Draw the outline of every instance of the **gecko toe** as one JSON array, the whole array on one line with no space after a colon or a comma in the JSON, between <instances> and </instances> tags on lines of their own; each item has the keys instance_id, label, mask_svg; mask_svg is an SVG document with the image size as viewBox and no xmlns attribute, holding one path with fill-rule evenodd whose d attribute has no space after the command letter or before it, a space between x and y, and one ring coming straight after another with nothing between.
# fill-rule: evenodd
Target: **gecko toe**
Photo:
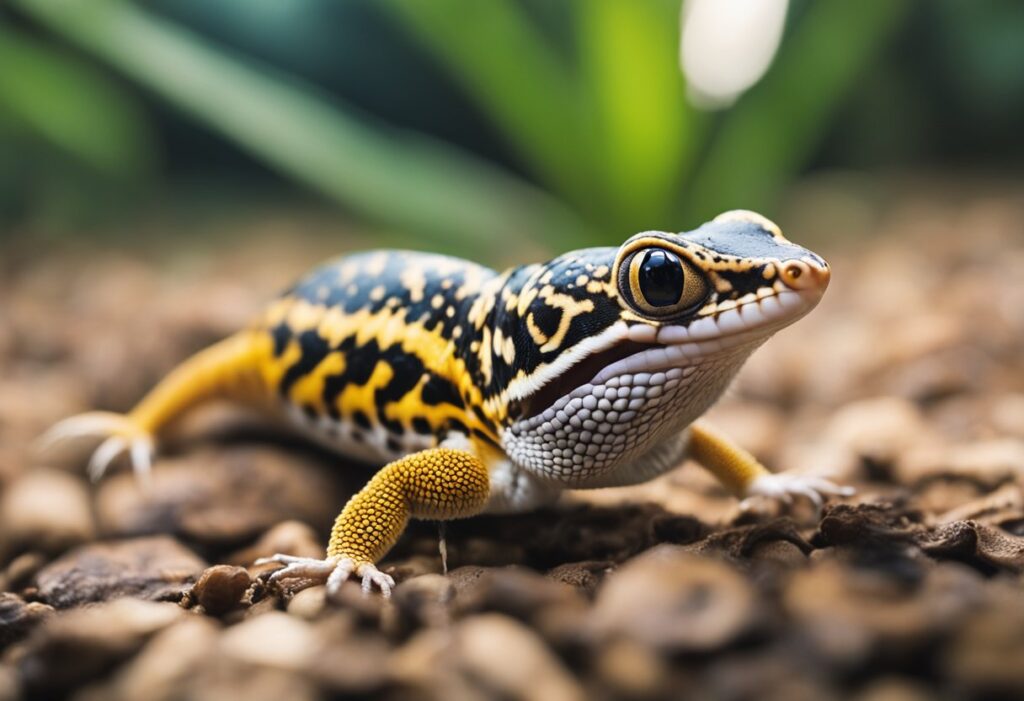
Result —
<instances>
[{"instance_id":1,"label":"gecko toe","mask_svg":"<svg viewBox=\"0 0 1024 701\"><path fill-rule=\"evenodd\" d=\"M826 478L812 475L799 475L787 473L775 473L759 477L752 483L747 491L747 498L741 502L741 509L749 509L752 498L765 497L779 500L786 504L792 503L794 496L802 496L808 499L819 511L828 496L850 496L855 492L852 488L839 485Z\"/></svg>"},{"instance_id":2,"label":"gecko toe","mask_svg":"<svg viewBox=\"0 0 1024 701\"><path fill-rule=\"evenodd\" d=\"M269 577L270 582L278 584L286 580L297 579L309 580L315 582L323 582L335 571L337 564L337 558L318 559L314 558L301 558L279 554L268 558L262 558L256 561L256 564L276 563L285 564L282 568L273 572Z\"/></svg>"},{"instance_id":3,"label":"gecko toe","mask_svg":"<svg viewBox=\"0 0 1024 701\"><path fill-rule=\"evenodd\" d=\"M367 595L375 584L380 590L383 598L390 598L392 590L396 584L394 580L391 576L379 571L373 564L365 564L359 568L358 574L361 576L361 584L363 593Z\"/></svg>"}]
</instances>

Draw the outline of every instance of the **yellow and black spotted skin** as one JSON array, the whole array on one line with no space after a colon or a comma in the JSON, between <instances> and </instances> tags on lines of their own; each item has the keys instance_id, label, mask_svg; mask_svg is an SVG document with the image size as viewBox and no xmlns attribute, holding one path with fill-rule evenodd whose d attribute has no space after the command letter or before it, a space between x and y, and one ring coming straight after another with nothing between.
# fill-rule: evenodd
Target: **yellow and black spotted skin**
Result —
<instances>
[{"instance_id":1,"label":"yellow and black spotted skin","mask_svg":"<svg viewBox=\"0 0 1024 701\"><path fill-rule=\"evenodd\" d=\"M753 212L730 212L689 233L644 232L617 247L585 249L499 273L457 258L404 251L377 251L348 256L317 269L274 301L254 326L185 362L126 416L87 413L55 427L57 438L90 432L108 436L90 465L96 475L120 452L128 452L134 465L148 467L149 453L164 426L193 405L219 396L271 409L316 440L348 456L383 467L341 512L324 561L300 561L281 554L279 577L324 577L335 589L352 572L388 591L391 580L372 565L393 545L409 517L454 518L486 511L521 511L549 502L563 489L611 486L649 480L689 456L699 460L739 495L801 493L813 498L836 489L830 483L769 474L753 457L698 420L719 397L750 353L773 333L813 309L828 284L829 268L819 256L786 240L776 225Z\"/></svg>"}]
</instances>

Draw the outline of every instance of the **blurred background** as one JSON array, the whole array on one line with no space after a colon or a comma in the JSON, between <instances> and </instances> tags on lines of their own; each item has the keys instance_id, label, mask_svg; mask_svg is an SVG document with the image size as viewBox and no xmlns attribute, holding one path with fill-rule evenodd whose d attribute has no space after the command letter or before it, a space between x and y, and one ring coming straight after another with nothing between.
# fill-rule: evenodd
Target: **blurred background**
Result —
<instances>
[{"instance_id":1,"label":"blurred background","mask_svg":"<svg viewBox=\"0 0 1024 701\"><path fill-rule=\"evenodd\" d=\"M1024 1L1002 0L0 0L0 700L244 698L248 701L327 698L563 699L709 699L898 701L1024 699ZM709 418L772 469L825 474L859 491L819 513L806 504L783 510L770 501L746 512L704 472L689 464L640 486L571 493L551 512L453 522L445 528L450 574L444 578L435 524L416 523L382 564L399 582L392 609L352 587L343 607L325 607L322 594L281 598L255 581L266 574L253 560L281 551L320 557L338 507L369 477L360 467L230 415L199 412L163 444L150 491L122 470L90 485L78 456L39 455L33 441L55 421L87 409L127 410L185 357L245 326L273 294L327 256L359 247L394 246L449 252L497 266L536 261L576 247L618 243L641 229L688 230L730 207L757 209L831 262L834 280L819 308L756 352ZM183 619L179 604L208 614Z\"/></svg>"},{"instance_id":2,"label":"blurred background","mask_svg":"<svg viewBox=\"0 0 1024 701\"><path fill-rule=\"evenodd\" d=\"M952 191L980 181L1019 179L1024 163L1024 4L1011 0L723 1L621 0L217 0L10 0L0 6L0 241L10 251L86 244L179 246L219 235L246 238L261 221L287 219L293 232L323 236L338 250L368 242L449 251L495 263L522 260L528 253L618 242L640 229L686 230L725 209L743 206L779 218L793 202L839 208L835 231L793 232L795 239L869 229L871 213L911 182L957 179Z\"/></svg>"}]
</instances>

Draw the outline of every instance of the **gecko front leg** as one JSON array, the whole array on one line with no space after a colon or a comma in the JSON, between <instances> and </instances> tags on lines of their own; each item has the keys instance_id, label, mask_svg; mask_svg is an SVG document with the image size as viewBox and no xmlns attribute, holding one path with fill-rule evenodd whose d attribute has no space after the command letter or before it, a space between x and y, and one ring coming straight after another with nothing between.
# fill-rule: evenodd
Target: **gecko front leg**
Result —
<instances>
[{"instance_id":1,"label":"gecko front leg","mask_svg":"<svg viewBox=\"0 0 1024 701\"><path fill-rule=\"evenodd\" d=\"M762 496L779 499L789 503L794 495L805 496L820 510L826 495L848 496L854 493L853 488L837 485L824 477L786 473L772 473L747 451L737 445L705 421L697 421L691 427L688 449L689 455L710 471L725 486L745 503L752 497Z\"/></svg>"},{"instance_id":2,"label":"gecko front leg","mask_svg":"<svg viewBox=\"0 0 1024 701\"><path fill-rule=\"evenodd\" d=\"M301 558L280 554L259 560L256 564L274 562L286 565L271 575L270 581L301 580L326 583L329 597L336 596L347 579L354 574L361 578L364 592L376 585L386 598L395 584L392 578L378 570L375 563L394 545L410 518L441 520L469 517L483 510L489 496L489 474L481 460L469 451L440 447L426 450L406 456L383 467L366 486L351 498L335 521L325 559Z\"/></svg>"}]
</instances>

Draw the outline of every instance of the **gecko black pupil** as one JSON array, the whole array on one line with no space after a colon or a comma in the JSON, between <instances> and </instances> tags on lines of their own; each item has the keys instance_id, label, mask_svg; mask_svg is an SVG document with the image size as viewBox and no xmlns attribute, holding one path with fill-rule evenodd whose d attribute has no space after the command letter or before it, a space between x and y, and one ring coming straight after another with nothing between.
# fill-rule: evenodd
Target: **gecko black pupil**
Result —
<instances>
[{"instance_id":1,"label":"gecko black pupil","mask_svg":"<svg viewBox=\"0 0 1024 701\"><path fill-rule=\"evenodd\" d=\"M681 262L677 256L669 252L658 249L653 249L646 251L640 265L638 278L641 292L649 305L656 307L670 306L678 303L682 294L684 283L684 272Z\"/></svg>"}]
</instances>

